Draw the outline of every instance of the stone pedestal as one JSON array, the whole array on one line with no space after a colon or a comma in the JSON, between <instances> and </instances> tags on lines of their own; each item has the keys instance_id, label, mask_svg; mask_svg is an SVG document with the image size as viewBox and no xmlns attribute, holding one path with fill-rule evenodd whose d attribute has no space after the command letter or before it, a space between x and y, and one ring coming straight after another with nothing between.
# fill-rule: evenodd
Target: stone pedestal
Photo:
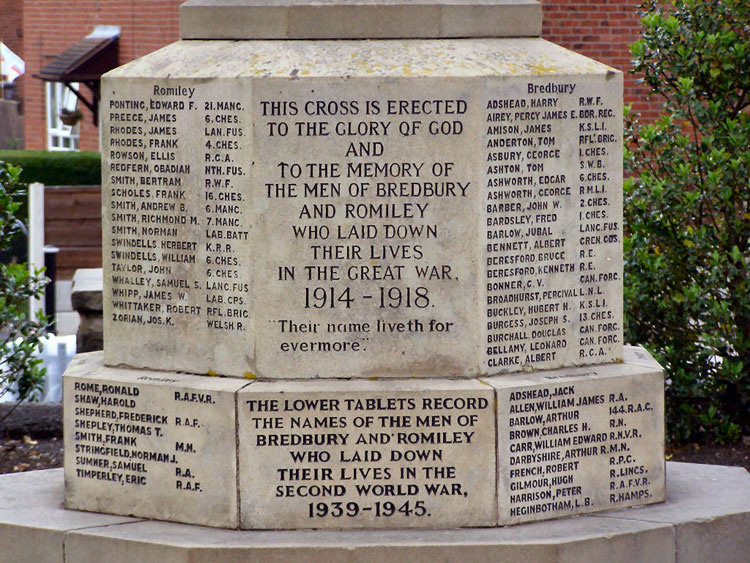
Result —
<instances>
[{"instance_id":1,"label":"stone pedestal","mask_svg":"<svg viewBox=\"0 0 750 563\"><path fill-rule=\"evenodd\" d=\"M627 348L624 363L555 370L475 380L421 379L408 380L248 382L231 378L208 378L174 373L103 367L101 353L78 355L64 377L66 507L215 526L251 529L356 528L440 528L497 526L664 501L663 371L642 348Z\"/></svg>"},{"instance_id":2,"label":"stone pedestal","mask_svg":"<svg viewBox=\"0 0 750 563\"><path fill-rule=\"evenodd\" d=\"M68 507L228 528L259 529L436 528L489 527L649 504L664 500L663 373L646 351L622 346L622 75L618 71L540 39L541 5L532 1L364 3L191 0L181 7L182 40L113 71L102 78L104 353L80 357L65 377L66 503Z\"/></svg>"},{"instance_id":3,"label":"stone pedestal","mask_svg":"<svg viewBox=\"0 0 750 563\"><path fill-rule=\"evenodd\" d=\"M339 19L319 17L315 40L287 40L281 30L274 40L202 41L200 32L106 74L102 80L103 121L104 299L105 363L112 365L267 379L459 377L464 378L622 360L622 75L618 71L538 38L489 38L470 27L472 11L466 8L463 38L355 40L340 34ZM432 21L422 11L441 13L447 5L400 6L416 30ZM370 6L325 4L325 10L346 10L368 19ZM525 9L529 3L488 2L478 11ZM305 14L300 1L286 4L288 27ZM383 3L384 19L395 17L391 3Z\"/></svg>"}]
</instances>

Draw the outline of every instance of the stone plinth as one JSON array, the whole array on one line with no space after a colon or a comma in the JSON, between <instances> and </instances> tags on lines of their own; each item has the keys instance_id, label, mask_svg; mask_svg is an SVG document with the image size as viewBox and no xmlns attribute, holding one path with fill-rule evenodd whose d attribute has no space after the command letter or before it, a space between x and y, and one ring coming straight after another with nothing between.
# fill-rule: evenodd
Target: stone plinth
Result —
<instances>
[{"instance_id":1,"label":"stone plinth","mask_svg":"<svg viewBox=\"0 0 750 563\"><path fill-rule=\"evenodd\" d=\"M618 71L539 39L447 39L363 41L181 41L110 72L103 79L104 307L107 364L259 378L470 377L618 361L622 356L622 76Z\"/></svg>"},{"instance_id":2,"label":"stone plinth","mask_svg":"<svg viewBox=\"0 0 750 563\"><path fill-rule=\"evenodd\" d=\"M346 562L355 561L384 561L467 560L479 562L517 561L630 563L636 561L745 563L750 546L750 476L745 469L667 462L667 501L661 504L565 519L488 529L400 531L234 531L66 510L59 504L63 491L63 470L48 470L0 476L0 550L6 560L43 563L102 562L121 563L140 561L200 562L261 560Z\"/></svg>"},{"instance_id":3,"label":"stone plinth","mask_svg":"<svg viewBox=\"0 0 750 563\"><path fill-rule=\"evenodd\" d=\"M230 528L260 529L347 528L437 528L497 526L664 501L663 373L643 349L627 347L624 363L554 370L471 381L433 378L406 380L247 381L102 366L102 353L78 355L64 376L66 501L68 507Z\"/></svg>"}]
</instances>

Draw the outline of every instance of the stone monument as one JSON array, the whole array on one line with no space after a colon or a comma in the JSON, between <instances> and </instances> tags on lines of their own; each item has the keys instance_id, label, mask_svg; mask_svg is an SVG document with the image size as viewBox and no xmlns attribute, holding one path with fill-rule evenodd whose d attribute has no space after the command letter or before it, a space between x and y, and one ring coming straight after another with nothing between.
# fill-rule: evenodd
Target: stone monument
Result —
<instances>
[{"instance_id":1,"label":"stone monument","mask_svg":"<svg viewBox=\"0 0 750 563\"><path fill-rule=\"evenodd\" d=\"M489 527L653 503L665 500L663 371L643 349L622 346L622 76L618 71L541 39L541 5L531 0L376 2L190 0L181 7L181 40L107 74L102 81L104 352L79 355L64 377L66 507L77 509L241 529Z\"/></svg>"}]
</instances>

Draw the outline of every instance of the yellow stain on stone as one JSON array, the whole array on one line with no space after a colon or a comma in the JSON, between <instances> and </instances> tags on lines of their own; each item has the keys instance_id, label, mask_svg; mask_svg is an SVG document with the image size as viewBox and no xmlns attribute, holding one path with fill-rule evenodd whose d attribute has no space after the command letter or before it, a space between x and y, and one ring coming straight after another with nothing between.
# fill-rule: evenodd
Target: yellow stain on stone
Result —
<instances>
[{"instance_id":1,"label":"yellow stain on stone","mask_svg":"<svg viewBox=\"0 0 750 563\"><path fill-rule=\"evenodd\" d=\"M212 370L208 370L206 373L206 375L213 377L217 376L217 374L216 372Z\"/></svg>"},{"instance_id":2,"label":"yellow stain on stone","mask_svg":"<svg viewBox=\"0 0 750 563\"><path fill-rule=\"evenodd\" d=\"M243 375L245 379L253 380L257 379L257 377L254 373L250 371L246 371Z\"/></svg>"},{"instance_id":3,"label":"yellow stain on stone","mask_svg":"<svg viewBox=\"0 0 750 563\"><path fill-rule=\"evenodd\" d=\"M539 62L540 63L534 63L530 65L533 73L537 75L541 75L553 73L559 70L554 66L547 64Z\"/></svg>"}]
</instances>

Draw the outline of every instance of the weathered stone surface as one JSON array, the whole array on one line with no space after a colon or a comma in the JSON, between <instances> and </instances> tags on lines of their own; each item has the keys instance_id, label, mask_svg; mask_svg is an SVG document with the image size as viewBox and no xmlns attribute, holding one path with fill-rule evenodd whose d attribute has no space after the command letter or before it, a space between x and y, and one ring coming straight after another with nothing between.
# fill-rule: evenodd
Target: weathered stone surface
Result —
<instances>
[{"instance_id":1,"label":"weathered stone surface","mask_svg":"<svg viewBox=\"0 0 750 563\"><path fill-rule=\"evenodd\" d=\"M745 489L750 483L750 475L744 468L669 462L667 466L667 502L633 510L619 510L606 513L602 516L620 519L647 519L653 522L668 523L675 527L676 560L696 563L715 560L734 562L745 561L750 550L750 491Z\"/></svg>"},{"instance_id":2,"label":"weathered stone surface","mask_svg":"<svg viewBox=\"0 0 750 563\"><path fill-rule=\"evenodd\" d=\"M103 289L102 268L86 268L76 270L73 280L71 295L71 300L72 308L80 313L86 311L102 312L103 306L102 293Z\"/></svg>"},{"instance_id":3,"label":"weathered stone surface","mask_svg":"<svg viewBox=\"0 0 750 563\"><path fill-rule=\"evenodd\" d=\"M222 527L236 527L238 523L236 484L235 409L235 392L247 383L240 380L199 377L181 374L104 367L101 353L78 354L63 376L65 415L64 433L65 449L66 507L85 510L130 515Z\"/></svg>"},{"instance_id":4,"label":"weathered stone surface","mask_svg":"<svg viewBox=\"0 0 750 563\"><path fill-rule=\"evenodd\" d=\"M495 459L494 395L491 389L475 381L430 380L402 381L258 382L238 393L241 527L259 529L330 528L381 528L491 526L497 522L494 479Z\"/></svg>"},{"instance_id":5,"label":"weathered stone surface","mask_svg":"<svg viewBox=\"0 0 750 563\"><path fill-rule=\"evenodd\" d=\"M105 328L107 364L267 378L473 376L615 361L622 357L621 152L621 75L612 69L538 39L479 39L427 41L181 41L109 73L103 82Z\"/></svg>"},{"instance_id":6,"label":"weathered stone surface","mask_svg":"<svg viewBox=\"0 0 750 563\"><path fill-rule=\"evenodd\" d=\"M630 362L546 371L532 374L489 378L485 380L497 389L498 435L498 487L499 521L501 525L659 502L665 500L663 374L659 365L641 348L633 350L626 346L626 358L638 356L640 363Z\"/></svg>"},{"instance_id":7,"label":"weathered stone surface","mask_svg":"<svg viewBox=\"0 0 750 563\"><path fill-rule=\"evenodd\" d=\"M186 563L293 560L340 562L358 561L373 562L392 560L418 562L441 560L586 562L679 561L721 561L725 563L744 563L750 546L750 475L743 469L667 462L667 499L666 503L590 516L490 529L377 531L303 531L245 532L125 518L62 509L60 502L63 491L63 470L49 470L0 476L0 551L7 560L46 563L105 561L116 563L154 560ZM734 528L718 525L731 517Z\"/></svg>"},{"instance_id":8,"label":"weathered stone surface","mask_svg":"<svg viewBox=\"0 0 750 563\"><path fill-rule=\"evenodd\" d=\"M541 32L541 4L535 0L453 0L449 1L379 0L368 2L350 2L334 0L290 0L282 2L271 0L188 0L180 8L180 31L182 39L354 39L508 37L539 36Z\"/></svg>"},{"instance_id":9,"label":"weathered stone surface","mask_svg":"<svg viewBox=\"0 0 750 563\"><path fill-rule=\"evenodd\" d=\"M57 469L0 475L0 557L3 561L16 562L64 563L66 533L73 530L133 522L134 518L65 510L61 502L63 495L63 469Z\"/></svg>"}]
</instances>

